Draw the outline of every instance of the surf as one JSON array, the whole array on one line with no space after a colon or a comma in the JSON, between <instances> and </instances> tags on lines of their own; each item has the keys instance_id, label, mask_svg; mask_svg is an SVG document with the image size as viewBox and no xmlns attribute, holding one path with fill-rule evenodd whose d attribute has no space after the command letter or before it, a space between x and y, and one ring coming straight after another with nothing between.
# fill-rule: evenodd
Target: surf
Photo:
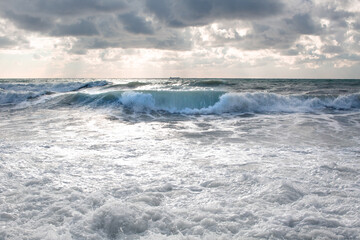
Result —
<instances>
[{"instance_id":1,"label":"surf","mask_svg":"<svg viewBox=\"0 0 360 240\"><path fill-rule=\"evenodd\" d=\"M338 90L335 95L324 89L318 95L316 91L308 92L294 91L290 93L286 91L278 93L270 92L253 88L248 91L241 91L238 86L228 87L237 82L235 80L209 79L194 81L183 86L178 84L177 88L169 87L166 81L163 90L158 83L162 81L157 79L151 80L145 79L141 81L119 81L109 82L104 80L86 81L57 82L57 80L37 82L26 81L12 82L4 81L0 82L0 107L22 106L21 108L32 106L48 108L61 107L78 107L115 110L124 109L131 112L152 112L176 114L196 115L247 114L245 113L266 114L289 113L302 113L332 111L354 111L360 109L360 92L340 94ZM189 88L190 83L198 85ZM239 79L238 84L244 84ZM227 88L222 87L226 82ZM266 83L264 88L270 87Z\"/></svg>"},{"instance_id":2,"label":"surf","mask_svg":"<svg viewBox=\"0 0 360 240\"><path fill-rule=\"evenodd\" d=\"M230 93L219 91L152 91L113 91L96 94L82 93L63 95L58 104L83 106L99 108L125 108L134 112L152 112L152 111L194 115L195 114L202 114L206 115L213 114L236 113L261 113L265 114L278 113L283 113L314 112L328 110L360 110L360 93L338 96L318 96L296 95L282 95L271 93L258 92L252 93Z\"/></svg>"}]
</instances>

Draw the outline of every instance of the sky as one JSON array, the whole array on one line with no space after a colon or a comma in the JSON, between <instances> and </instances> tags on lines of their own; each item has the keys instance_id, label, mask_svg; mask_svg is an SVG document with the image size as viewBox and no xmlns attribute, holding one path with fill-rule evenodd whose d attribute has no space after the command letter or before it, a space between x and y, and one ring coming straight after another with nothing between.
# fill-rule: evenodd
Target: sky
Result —
<instances>
[{"instance_id":1,"label":"sky","mask_svg":"<svg viewBox=\"0 0 360 240\"><path fill-rule=\"evenodd\" d=\"M216 78L360 78L360 0L354 0L10 0L2 0L0 4L0 78L145 78L160 78L174 76L185 77Z\"/></svg>"}]
</instances>

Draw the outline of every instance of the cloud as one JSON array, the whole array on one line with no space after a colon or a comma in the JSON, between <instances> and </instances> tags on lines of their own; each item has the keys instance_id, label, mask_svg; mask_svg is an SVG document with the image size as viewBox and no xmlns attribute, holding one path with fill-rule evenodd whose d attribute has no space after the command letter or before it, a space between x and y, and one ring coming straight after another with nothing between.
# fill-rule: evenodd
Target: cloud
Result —
<instances>
[{"instance_id":1,"label":"cloud","mask_svg":"<svg viewBox=\"0 0 360 240\"><path fill-rule=\"evenodd\" d=\"M43 0L38 2L38 8L43 10L43 12L52 14L56 14L60 16L66 15L91 14L94 12L112 12L120 10L126 8L126 2L119 0L120 1L108 0L51 0Z\"/></svg>"},{"instance_id":2,"label":"cloud","mask_svg":"<svg viewBox=\"0 0 360 240\"><path fill-rule=\"evenodd\" d=\"M357 21L359 22L355 22L353 25L353 28L358 31L360 31L360 21Z\"/></svg>"},{"instance_id":3,"label":"cloud","mask_svg":"<svg viewBox=\"0 0 360 240\"><path fill-rule=\"evenodd\" d=\"M275 0L245 0L241 1L235 0L188 0L178 1L156 0L148 0L146 3L146 9L157 18L168 26L173 27L199 26L208 24L217 21L215 20L232 19L261 19L278 14L283 10L283 5L281 1Z\"/></svg>"},{"instance_id":4,"label":"cloud","mask_svg":"<svg viewBox=\"0 0 360 240\"><path fill-rule=\"evenodd\" d=\"M341 53L343 52L343 48L341 46L331 45L327 45L323 46L321 50L322 50L323 53L328 53L332 54Z\"/></svg>"},{"instance_id":5,"label":"cloud","mask_svg":"<svg viewBox=\"0 0 360 240\"><path fill-rule=\"evenodd\" d=\"M142 18L138 16L133 13L128 13L117 16L119 19L123 24L126 30L131 33L138 34L154 34L154 30L152 26L150 21L147 21Z\"/></svg>"},{"instance_id":6,"label":"cloud","mask_svg":"<svg viewBox=\"0 0 360 240\"><path fill-rule=\"evenodd\" d=\"M36 0L32 1L22 0L16 0L5 3L0 2L0 16L6 18L18 28L27 31L37 33L44 36L63 37L76 37L75 44L68 51L69 53L82 54L86 54L88 50L95 49L118 48L147 48L170 49L182 50L189 49L190 43L190 36L183 34L181 29L170 29L164 28L151 21L145 13L145 1L97 0Z\"/></svg>"},{"instance_id":7,"label":"cloud","mask_svg":"<svg viewBox=\"0 0 360 240\"><path fill-rule=\"evenodd\" d=\"M316 34L320 34L321 28L320 24L315 22L312 18L309 13L305 13L307 14L298 14L294 15L291 19L287 19L285 20L286 22L292 30L300 34L312 35Z\"/></svg>"},{"instance_id":8,"label":"cloud","mask_svg":"<svg viewBox=\"0 0 360 240\"><path fill-rule=\"evenodd\" d=\"M150 35L144 38L139 38L137 34L133 35L126 32L125 31L121 37L107 38L109 39L97 37L93 38L84 37L80 37L68 48L68 52L76 54L86 54L87 50L96 49L119 48L127 49L132 48L146 48L165 49L178 50L180 51L191 50L192 42L191 44L190 37L185 33L181 33L178 31L163 31L155 35Z\"/></svg>"},{"instance_id":9,"label":"cloud","mask_svg":"<svg viewBox=\"0 0 360 240\"><path fill-rule=\"evenodd\" d=\"M55 36L94 36L99 35L99 33L94 23L86 20L81 19L79 22L74 23L67 25L60 24L56 25L54 30L50 33L50 35Z\"/></svg>"},{"instance_id":10,"label":"cloud","mask_svg":"<svg viewBox=\"0 0 360 240\"><path fill-rule=\"evenodd\" d=\"M0 48L6 48L15 46L17 43L17 42L7 37L0 37Z\"/></svg>"},{"instance_id":11,"label":"cloud","mask_svg":"<svg viewBox=\"0 0 360 240\"><path fill-rule=\"evenodd\" d=\"M4 16L14 23L17 27L31 31L34 31L45 32L52 28L53 24L52 25L52 20L41 16L31 16L33 15L14 13L14 12L10 10L11 11L5 11Z\"/></svg>"},{"instance_id":12,"label":"cloud","mask_svg":"<svg viewBox=\"0 0 360 240\"><path fill-rule=\"evenodd\" d=\"M39 15L43 16L54 17L70 17L77 16L92 15L95 13L106 13L117 12L126 9L127 5L126 1L122 0L34 0L30 1L24 0L13 0L9 1L3 1L0 5L4 9L12 10L12 11L24 14L25 13L29 14L30 13Z\"/></svg>"},{"instance_id":13,"label":"cloud","mask_svg":"<svg viewBox=\"0 0 360 240\"><path fill-rule=\"evenodd\" d=\"M316 64L338 62L342 58L346 60L348 65L359 61L360 49L360 20L357 0L338 1L324 0L296 0L290 1L278 0L88 0L13 0L9 1L0 1L0 49L40 47L34 38L46 38L55 43L64 54L74 58L100 51L115 49L144 49L164 51L204 53L209 59L194 61L190 64L196 66L196 62L203 67L204 62L215 62L224 61L222 66L235 62L229 58L217 58L214 49L235 49L240 52L249 52L258 57L258 62L273 61L280 58L285 63L289 58L293 64L298 66L310 63ZM272 52L273 56L262 57L262 53ZM27 38L30 44L24 44ZM254 56L251 61L256 61Z\"/></svg>"}]
</instances>

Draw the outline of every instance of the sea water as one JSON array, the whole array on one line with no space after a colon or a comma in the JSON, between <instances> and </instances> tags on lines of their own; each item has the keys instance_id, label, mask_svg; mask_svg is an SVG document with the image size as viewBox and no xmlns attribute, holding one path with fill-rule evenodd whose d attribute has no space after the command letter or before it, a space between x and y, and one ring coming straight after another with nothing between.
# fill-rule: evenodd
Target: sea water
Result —
<instances>
[{"instance_id":1,"label":"sea water","mask_svg":"<svg viewBox=\"0 0 360 240\"><path fill-rule=\"evenodd\" d=\"M296 79L1 79L0 87L0 239L207 239L360 239L360 80Z\"/></svg>"}]
</instances>

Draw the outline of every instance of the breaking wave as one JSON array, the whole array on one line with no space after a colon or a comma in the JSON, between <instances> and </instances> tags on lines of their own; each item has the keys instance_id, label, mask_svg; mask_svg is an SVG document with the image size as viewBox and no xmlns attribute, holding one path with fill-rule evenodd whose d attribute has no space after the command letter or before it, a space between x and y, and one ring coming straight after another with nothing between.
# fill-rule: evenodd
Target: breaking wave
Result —
<instances>
[{"instance_id":1,"label":"breaking wave","mask_svg":"<svg viewBox=\"0 0 360 240\"><path fill-rule=\"evenodd\" d=\"M312 112L326 110L352 110L360 108L360 93L334 97L287 96L270 93L227 93L219 91L145 91L137 92L133 91L127 92L115 91L91 95L86 93L67 94L58 102L67 105L78 105L94 107L104 107L117 108L122 107L138 112L164 111L169 113L190 114L211 114L234 113L281 113Z\"/></svg>"},{"instance_id":2,"label":"breaking wave","mask_svg":"<svg viewBox=\"0 0 360 240\"><path fill-rule=\"evenodd\" d=\"M217 113L215 114L237 112L244 113L248 112L255 113L283 112L285 113L300 112L310 112L327 109L348 110L357 108L360 108L360 94L354 94L345 96L333 97L286 96L269 93L227 93L220 97L219 101L214 105L204 109L201 109L197 112L206 114Z\"/></svg>"},{"instance_id":3,"label":"breaking wave","mask_svg":"<svg viewBox=\"0 0 360 240\"><path fill-rule=\"evenodd\" d=\"M27 103L36 104L40 102L50 107L59 106L80 106L100 108L123 108L135 112L150 112L154 111L181 114L212 114L235 113L278 113L311 112L326 110L349 110L360 109L360 93L334 96L326 95L282 95L273 93L259 92L234 92L199 90L188 91L182 90L162 90L117 90L113 89L125 86L127 88L135 88L147 84L144 82L131 82L124 85L118 84L113 85L105 81L89 81L91 82L45 83L0 83L0 106L15 105L22 103ZM216 85L224 83L220 80L208 80L200 82L203 84L209 85ZM100 88L92 92L82 90L88 88L96 88ZM52 95L37 101L33 100L45 95Z\"/></svg>"}]
</instances>

